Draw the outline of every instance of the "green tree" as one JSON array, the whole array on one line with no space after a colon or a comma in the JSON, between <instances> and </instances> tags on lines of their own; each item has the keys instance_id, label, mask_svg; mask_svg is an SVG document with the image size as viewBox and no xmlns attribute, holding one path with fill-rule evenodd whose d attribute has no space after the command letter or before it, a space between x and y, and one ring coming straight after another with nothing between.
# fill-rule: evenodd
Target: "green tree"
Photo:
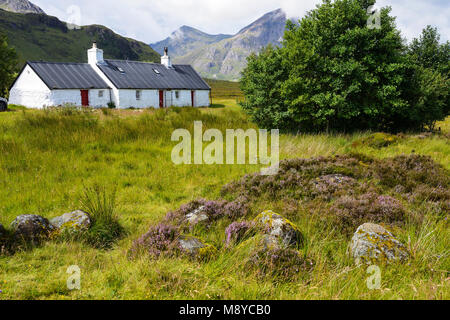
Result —
<instances>
[{"instance_id":1,"label":"green tree","mask_svg":"<svg viewBox=\"0 0 450 320\"><path fill-rule=\"evenodd\" d=\"M374 4L373 0L325 0L296 24L288 21L282 48L278 49L268 48L259 55L250 57L248 66L243 73L242 89L246 97L244 108L260 126L283 129L296 132L301 131L315 132L328 130L339 131L368 130L401 131L433 126L436 121L448 115L448 81L444 72L448 66L448 45L440 46L437 31L430 29L409 48L404 42L388 7L380 9L380 28L368 27L369 15L367 8Z\"/></svg>"},{"instance_id":2,"label":"green tree","mask_svg":"<svg viewBox=\"0 0 450 320\"><path fill-rule=\"evenodd\" d=\"M246 68L243 72L243 76L241 80L241 88L247 99L242 105L243 109L252 116L253 120L263 127L270 128L287 127L291 121L292 117L283 101L281 94L281 86L287 77L287 73L283 65L280 49L274 47L270 45L261 51L259 55L253 54L248 58L248 64Z\"/></svg>"},{"instance_id":3,"label":"green tree","mask_svg":"<svg viewBox=\"0 0 450 320\"><path fill-rule=\"evenodd\" d=\"M419 39L414 39L409 47L408 54L410 61L414 66L414 73L411 77L412 84L410 93L409 93L411 108L414 120L418 126L425 127L430 130L434 130L437 121L445 119L450 113L450 42L440 44L440 36L436 28L427 26L423 31Z\"/></svg>"},{"instance_id":4,"label":"green tree","mask_svg":"<svg viewBox=\"0 0 450 320\"><path fill-rule=\"evenodd\" d=\"M440 35L436 29L428 25L422 32L420 37L413 40L409 48L409 53L411 56L415 63L425 68L431 68L442 73L443 75L448 76L450 73L450 42L448 41L442 44L440 42Z\"/></svg>"},{"instance_id":5,"label":"green tree","mask_svg":"<svg viewBox=\"0 0 450 320\"><path fill-rule=\"evenodd\" d=\"M407 67L402 53L405 49L400 34L395 25L395 19L389 15L390 8L381 9L381 29L371 29L367 27L368 13L359 0L341 0L333 1L326 0L317 9L310 12L301 20L299 25L289 23L285 36L283 52L285 57L284 63L291 67L288 79L284 84L282 91L299 127L309 131L370 129L391 129L398 126L398 121L408 108L408 103L400 90L403 80L402 75Z\"/></svg>"},{"instance_id":6,"label":"green tree","mask_svg":"<svg viewBox=\"0 0 450 320\"><path fill-rule=\"evenodd\" d=\"M9 88L17 74L16 72L17 64L17 55L14 49L8 46L7 37L4 35L0 34L0 95L3 96L7 95Z\"/></svg>"}]
</instances>

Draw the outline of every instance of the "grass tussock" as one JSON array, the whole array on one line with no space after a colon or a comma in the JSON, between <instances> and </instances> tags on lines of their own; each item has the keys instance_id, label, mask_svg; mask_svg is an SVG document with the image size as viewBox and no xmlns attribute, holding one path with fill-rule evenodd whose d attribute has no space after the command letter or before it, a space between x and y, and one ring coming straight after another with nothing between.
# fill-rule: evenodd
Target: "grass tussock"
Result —
<instances>
[{"instance_id":1,"label":"grass tussock","mask_svg":"<svg viewBox=\"0 0 450 320\"><path fill-rule=\"evenodd\" d=\"M117 240L124 235L125 231L120 222L116 210L116 189L108 190L104 187L95 184L93 187L86 188L81 199L81 205L83 210L88 213L91 219L92 225L85 234L80 234L84 241L96 248L103 249L110 249Z\"/></svg>"}]
</instances>

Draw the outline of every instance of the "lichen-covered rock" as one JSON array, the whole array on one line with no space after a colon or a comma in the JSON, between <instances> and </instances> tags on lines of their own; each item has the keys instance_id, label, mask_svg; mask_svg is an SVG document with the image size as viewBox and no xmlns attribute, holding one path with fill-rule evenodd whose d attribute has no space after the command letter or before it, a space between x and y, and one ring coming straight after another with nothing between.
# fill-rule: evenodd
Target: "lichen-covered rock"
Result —
<instances>
[{"instance_id":1,"label":"lichen-covered rock","mask_svg":"<svg viewBox=\"0 0 450 320\"><path fill-rule=\"evenodd\" d=\"M265 211L255 218L255 222L262 227L263 231L269 236L268 240L272 242L276 241L286 247L294 247L299 248L303 246L304 238L297 226L287 219L278 214L273 212L269 210L270 211Z\"/></svg>"},{"instance_id":2,"label":"lichen-covered rock","mask_svg":"<svg viewBox=\"0 0 450 320\"><path fill-rule=\"evenodd\" d=\"M85 231L89 229L91 225L91 219L87 213L79 210L73 212L64 214L64 215L55 218L50 221L52 225L61 231L76 232L81 231Z\"/></svg>"},{"instance_id":3,"label":"lichen-covered rock","mask_svg":"<svg viewBox=\"0 0 450 320\"><path fill-rule=\"evenodd\" d=\"M52 232L55 231L55 227L50 223L48 219L37 215L21 215L16 218L11 224L11 229L14 233L15 238L20 240L24 240L28 242L38 242L43 239L49 237Z\"/></svg>"},{"instance_id":4,"label":"lichen-covered rock","mask_svg":"<svg viewBox=\"0 0 450 320\"><path fill-rule=\"evenodd\" d=\"M357 264L369 264L386 263L405 262L409 257L409 253L406 247L399 241L388 231L382 226L370 223L366 223L358 228L353 237L350 248L352 256Z\"/></svg>"},{"instance_id":5,"label":"lichen-covered rock","mask_svg":"<svg viewBox=\"0 0 450 320\"><path fill-rule=\"evenodd\" d=\"M199 223L210 220L206 212L205 211L205 206L201 206L201 207L186 215L186 221L192 226L196 225Z\"/></svg>"},{"instance_id":6,"label":"lichen-covered rock","mask_svg":"<svg viewBox=\"0 0 450 320\"><path fill-rule=\"evenodd\" d=\"M179 247L182 251L184 253L190 256L201 260L204 259L208 259L212 257L218 251L215 247L206 243L200 239L192 236L182 235L177 239Z\"/></svg>"}]
</instances>

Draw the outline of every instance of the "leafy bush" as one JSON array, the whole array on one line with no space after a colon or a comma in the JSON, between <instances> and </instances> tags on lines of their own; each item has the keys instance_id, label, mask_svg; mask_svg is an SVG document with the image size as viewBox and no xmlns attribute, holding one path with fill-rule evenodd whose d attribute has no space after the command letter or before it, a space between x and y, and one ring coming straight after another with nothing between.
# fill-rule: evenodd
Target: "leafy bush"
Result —
<instances>
[{"instance_id":1,"label":"leafy bush","mask_svg":"<svg viewBox=\"0 0 450 320\"><path fill-rule=\"evenodd\" d=\"M86 213L88 213L92 221L92 225L86 233L81 233L84 241L96 248L103 249L110 249L115 242L126 232L119 222L115 209L116 192L115 190L109 191L104 187L97 185L92 186L94 187L86 188L81 200L82 208Z\"/></svg>"}]
</instances>

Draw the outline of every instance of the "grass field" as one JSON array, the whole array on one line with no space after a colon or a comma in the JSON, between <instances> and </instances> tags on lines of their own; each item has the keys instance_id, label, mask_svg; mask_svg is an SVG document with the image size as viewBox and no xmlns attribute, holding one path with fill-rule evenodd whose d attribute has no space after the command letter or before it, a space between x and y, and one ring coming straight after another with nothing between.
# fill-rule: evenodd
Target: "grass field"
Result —
<instances>
[{"instance_id":1,"label":"grass field","mask_svg":"<svg viewBox=\"0 0 450 320\"><path fill-rule=\"evenodd\" d=\"M220 102L221 99L230 99L238 100L243 99L243 94L240 88L240 82L221 81L223 80L204 79L209 84L212 89L211 93L212 95L213 103L215 103L216 98Z\"/></svg>"},{"instance_id":2,"label":"grass field","mask_svg":"<svg viewBox=\"0 0 450 320\"><path fill-rule=\"evenodd\" d=\"M426 206L408 206L408 210L423 213L425 218L420 224L409 222L395 232L413 252L413 258L407 265L382 266L382 289L370 290L366 287L367 270L355 266L347 254L348 237L335 231L324 230L319 218L309 214L301 205L289 214L308 239L308 255L315 260L315 267L294 281L277 281L271 278L260 278L242 263L248 255L248 248L224 249L225 229L229 221L220 222L210 230L199 230L199 234L219 249L218 257L209 261L198 262L183 258L162 258L154 260L146 256L130 259L127 254L134 240L160 221L167 213L196 198L218 199L223 185L259 170L259 166L247 165L174 165L171 161L171 152L175 144L170 138L174 129L183 128L192 130L194 121L203 120L204 129L217 128L223 132L229 128L255 128L236 104L233 93L233 98L220 96L214 98L215 108L195 110L190 108L182 109L134 111L124 110L82 112L66 111L34 111L15 108L10 112L0 114L0 223L7 227L18 214L36 214L50 218L78 209L84 189L95 184L117 189L117 212L127 234L110 250L99 250L78 241L50 241L34 249L0 257L0 299L450 299L449 258L450 237L447 218L438 220L433 214L433 209ZM348 135L281 135L280 142L281 159L295 158L328 157L356 152L378 159L413 153L429 156L450 171L450 147L448 135L434 135L423 139L414 134L407 134L396 143L381 149L357 143L372 133L357 133ZM66 270L71 264L81 267L81 290L69 291L66 285L67 277ZM284 215L285 205L278 200L262 199L254 209L272 209ZM450 132L450 119L440 124L445 134Z\"/></svg>"}]
</instances>

